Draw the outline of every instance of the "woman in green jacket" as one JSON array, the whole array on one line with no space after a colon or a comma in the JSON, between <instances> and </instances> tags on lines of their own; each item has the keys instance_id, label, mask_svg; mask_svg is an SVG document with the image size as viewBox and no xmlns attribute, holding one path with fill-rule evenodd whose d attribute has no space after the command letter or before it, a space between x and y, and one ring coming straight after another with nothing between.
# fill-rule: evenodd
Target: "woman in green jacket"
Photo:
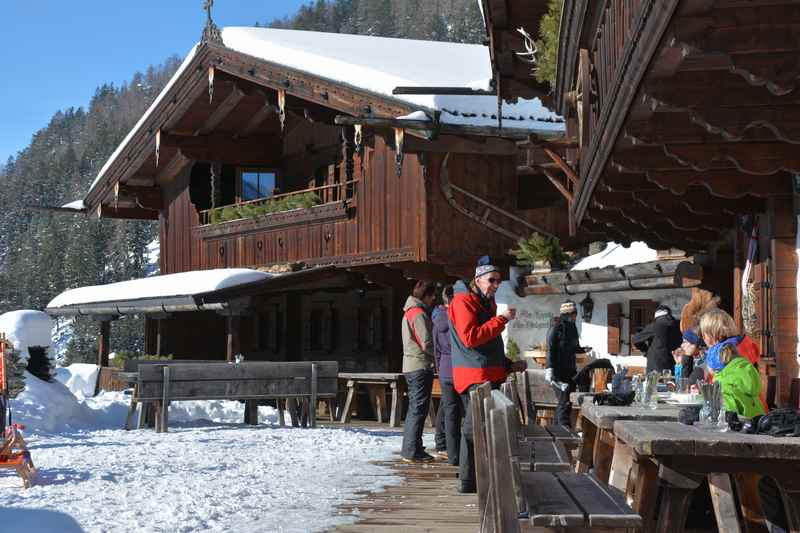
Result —
<instances>
[{"instance_id":1,"label":"woman in green jacket","mask_svg":"<svg viewBox=\"0 0 800 533\"><path fill-rule=\"evenodd\" d=\"M765 414L760 398L761 386L761 380L758 370L746 359L739 356L734 343L722 342L708 350L718 350L718 361L724 366L714 374L714 380L721 384L725 411L736 412L739 416L749 418ZM716 354L712 354L712 360L714 359Z\"/></svg>"}]
</instances>

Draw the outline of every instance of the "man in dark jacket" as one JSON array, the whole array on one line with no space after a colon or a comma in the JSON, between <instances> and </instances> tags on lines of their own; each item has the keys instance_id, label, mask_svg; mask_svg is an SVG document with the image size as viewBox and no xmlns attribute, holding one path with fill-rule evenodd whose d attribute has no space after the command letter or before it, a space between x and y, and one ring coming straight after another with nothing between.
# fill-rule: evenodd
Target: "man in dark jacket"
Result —
<instances>
[{"instance_id":1,"label":"man in dark jacket","mask_svg":"<svg viewBox=\"0 0 800 533\"><path fill-rule=\"evenodd\" d=\"M433 313L433 337L434 351L441 392L441 399L436 418L436 449L440 457L446 458L451 465L458 465L460 441L460 398L454 387L452 367L450 336L450 327L447 310L453 297L453 286L446 286L442 293L443 304L435 309Z\"/></svg>"},{"instance_id":2,"label":"man in dark jacket","mask_svg":"<svg viewBox=\"0 0 800 533\"><path fill-rule=\"evenodd\" d=\"M656 371L674 370L675 361L672 352L682 344L682 336L679 323L672 315L669 307L660 304L656 309L654 316L655 320L649 324L641 331L632 336L632 343L640 350L646 353L647 363L646 372Z\"/></svg>"},{"instance_id":3,"label":"man in dark jacket","mask_svg":"<svg viewBox=\"0 0 800 533\"><path fill-rule=\"evenodd\" d=\"M576 353L584 353L584 349L580 347L579 334L575 323L577 318L577 309L575 303L569 300L560 305L560 316L553 321L547 335L547 355L545 379L552 384L558 400L555 416L555 424L570 427L572 406L570 396L575 389L574 379L577 373Z\"/></svg>"}]
</instances>

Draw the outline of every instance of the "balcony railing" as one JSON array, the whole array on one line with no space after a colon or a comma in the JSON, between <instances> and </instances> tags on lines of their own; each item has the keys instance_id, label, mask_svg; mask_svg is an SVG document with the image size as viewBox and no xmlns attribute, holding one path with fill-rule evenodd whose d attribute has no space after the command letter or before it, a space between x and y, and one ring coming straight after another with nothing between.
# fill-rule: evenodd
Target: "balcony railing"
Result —
<instances>
[{"instance_id":1,"label":"balcony railing","mask_svg":"<svg viewBox=\"0 0 800 533\"><path fill-rule=\"evenodd\" d=\"M356 188L359 180L352 180L339 183L310 188L253 200L205 210L199 213L201 226L215 225L230 222L252 219L265 219L270 216L292 211L305 210L331 203L352 203L356 196Z\"/></svg>"}]
</instances>

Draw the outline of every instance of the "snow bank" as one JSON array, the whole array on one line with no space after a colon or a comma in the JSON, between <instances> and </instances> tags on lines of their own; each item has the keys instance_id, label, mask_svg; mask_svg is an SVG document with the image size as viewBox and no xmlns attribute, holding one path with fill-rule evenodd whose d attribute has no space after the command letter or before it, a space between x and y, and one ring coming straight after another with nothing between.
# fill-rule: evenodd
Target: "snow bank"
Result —
<instances>
[{"instance_id":1,"label":"snow bank","mask_svg":"<svg viewBox=\"0 0 800 533\"><path fill-rule=\"evenodd\" d=\"M49 434L77 432L100 428L121 427L118 417L121 409L92 409L84 402L78 400L67 387L59 381L45 382L26 372L25 376L26 388L17 398L11 401L12 412L15 421L26 425L26 434ZM124 404L121 403L123 415L122 419L124 424Z\"/></svg>"},{"instance_id":2,"label":"snow bank","mask_svg":"<svg viewBox=\"0 0 800 533\"><path fill-rule=\"evenodd\" d=\"M4 525L13 524L13 531L29 533L83 533L84 531L72 517L64 513L45 509L29 509L9 507L0 507L0 519Z\"/></svg>"},{"instance_id":3,"label":"snow bank","mask_svg":"<svg viewBox=\"0 0 800 533\"><path fill-rule=\"evenodd\" d=\"M48 310L67 306L91 303L178 296L190 296L268 279L274 275L254 270L241 268L239 269L218 269L188 272L158 276L103 285L83 287L65 291L52 300L48 305Z\"/></svg>"},{"instance_id":4,"label":"snow bank","mask_svg":"<svg viewBox=\"0 0 800 533\"><path fill-rule=\"evenodd\" d=\"M65 367L56 368L55 379L68 388L71 393L80 399L94 396L96 389L97 381L99 374L99 365L87 364L76 363Z\"/></svg>"},{"instance_id":5,"label":"snow bank","mask_svg":"<svg viewBox=\"0 0 800 533\"><path fill-rule=\"evenodd\" d=\"M55 349L51 336L53 328L53 321L46 313L34 310L17 310L0 315L0 332L4 333L9 341L13 344L15 350L20 351L20 360L27 362L29 355L28 348L32 346L43 346L48 348L48 357L55 360Z\"/></svg>"}]
</instances>

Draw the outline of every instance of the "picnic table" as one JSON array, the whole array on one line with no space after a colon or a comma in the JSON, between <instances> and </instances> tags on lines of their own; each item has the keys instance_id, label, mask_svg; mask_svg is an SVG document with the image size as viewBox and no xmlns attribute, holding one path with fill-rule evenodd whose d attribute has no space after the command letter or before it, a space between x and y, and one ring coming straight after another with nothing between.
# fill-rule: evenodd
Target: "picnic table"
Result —
<instances>
[{"instance_id":1,"label":"picnic table","mask_svg":"<svg viewBox=\"0 0 800 533\"><path fill-rule=\"evenodd\" d=\"M378 422L383 424L383 412L385 408L385 393L387 386L391 392L391 402L389 422L390 427L396 427L400 425L403 394L405 389L405 380L403 373L338 373L339 381L344 381L347 392L345 403L340 415L341 423L350 423L351 417L352 405L358 385L365 385L369 393L371 402L375 409Z\"/></svg>"},{"instance_id":2,"label":"picnic table","mask_svg":"<svg viewBox=\"0 0 800 533\"><path fill-rule=\"evenodd\" d=\"M660 532L678 532L683 530L692 493L707 475L719 531L734 532L741 531L734 497L731 474L754 473L772 476L780 486L787 511L789 531L800 532L800 448L800 438L779 437L715 431L673 422L650 422L631 420L619 420L614 423L614 433L618 441L615 454L631 456L629 496L632 496L633 509L644 517L654 512L656 491L661 484L662 495L656 530Z\"/></svg>"},{"instance_id":3,"label":"picnic table","mask_svg":"<svg viewBox=\"0 0 800 533\"><path fill-rule=\"evenodd\" d=\"M589 404L581 407L581 425L583 433L582 440L579 450L576 468L578 472L588 472L593 466L595 475L601 480L615 487L626 490L619 477L621 467L612 462L616 441L614 434L614 423L620 420L655 421L677 421L680 407L661 404L655 409L643 406L613 406Z\"/></svg>"}]
</instances>

